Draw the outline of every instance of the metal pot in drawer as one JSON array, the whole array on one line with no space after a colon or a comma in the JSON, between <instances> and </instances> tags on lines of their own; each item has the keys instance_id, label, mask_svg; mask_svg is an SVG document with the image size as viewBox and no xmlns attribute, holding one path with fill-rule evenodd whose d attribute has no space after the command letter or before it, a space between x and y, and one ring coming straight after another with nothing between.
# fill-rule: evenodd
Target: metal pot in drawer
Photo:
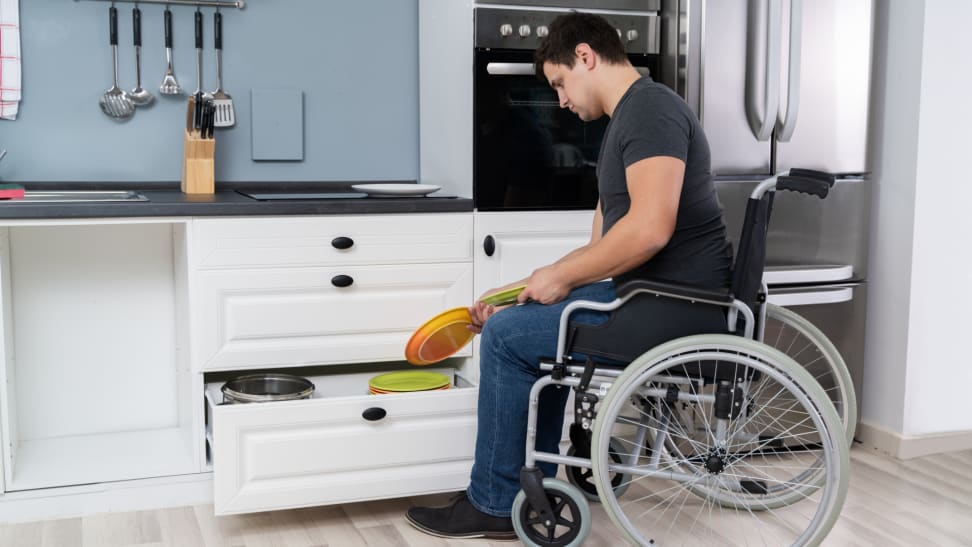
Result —
<instances>
[{"instance_id":1,"label":"metal pot in drawer","mask_svg":"<svg viewBox=\"0 0 972 547\"><path fill-rule=\"evenodd\" d=\"M224 403L242 403L265 402L297 400L310 398L315 389L314 383L305 378L297 376L277 373L261 373L242 376L226 382L221 389Z\"/></svg>"}]
</instances>

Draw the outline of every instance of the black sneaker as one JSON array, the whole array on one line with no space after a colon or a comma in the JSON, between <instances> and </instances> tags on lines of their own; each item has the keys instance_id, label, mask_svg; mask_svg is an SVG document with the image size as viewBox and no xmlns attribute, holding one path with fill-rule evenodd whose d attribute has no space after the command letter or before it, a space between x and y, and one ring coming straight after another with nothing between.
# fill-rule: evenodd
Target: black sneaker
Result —
<instances>
[{"instance_id":1,"label":"black sneaker","mask_svg":"<svg viewBox=\"0 0 972 547\"><path fill-rule=\"evenodd\" d=\"M407 521L416 528L431 535L446 538L483 538L495 540L513 540L517 537L510 517L495 517L479 511L469 501L464 491L451 499L449 505L435 508L427 507L414 507L408 510L405 516Z\"/></svg>"}]
</instances>

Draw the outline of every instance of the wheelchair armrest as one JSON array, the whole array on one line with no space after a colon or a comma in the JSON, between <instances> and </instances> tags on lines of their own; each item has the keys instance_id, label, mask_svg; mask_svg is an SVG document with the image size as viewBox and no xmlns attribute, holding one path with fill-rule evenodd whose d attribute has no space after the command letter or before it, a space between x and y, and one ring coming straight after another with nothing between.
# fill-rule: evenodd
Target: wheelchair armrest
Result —
<instances>
[{"instance_id":1,"label":"wheelchair armrest","mask_svg":"<svg viewBox=\"0 0 972 547\"><path fill-rule=\"evenodd\" d=\"M617 295L619 299L624 300L635 294L645 292L659 296L669 297L684 300L705 302L723 306L731 306L734 300L728 289L711 289L695 286L639 279L627 282L617 288Z\"/></svg>"}]
</instances>

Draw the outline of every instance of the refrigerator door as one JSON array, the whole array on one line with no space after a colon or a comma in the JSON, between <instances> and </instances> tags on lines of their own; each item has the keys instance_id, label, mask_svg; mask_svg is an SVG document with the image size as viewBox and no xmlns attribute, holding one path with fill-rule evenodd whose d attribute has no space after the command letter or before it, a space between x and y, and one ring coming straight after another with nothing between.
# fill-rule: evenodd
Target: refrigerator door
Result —
<instances>
[{"instance_id":1,"label":"refrigerator door","mask_svg":"<svg viewBox=\"0 0 972 547\"><path fill-rule=\"evenodd\" d=\"M782 33L782 68L779 113L776 134L779 139L776 152L776 173L793 167L811 168L836 173L859 173L867 171L866 154L872 32L872 15L871 0L788 0L783 2ZM797 59L791 58L791 53L798 53Z\"/></svg>"},{"instance_id":2,"label":"refrigerator door","mask_svg":"<svg viewBox=\"0 0 972 547\"><path fill-rule=\"evenodd\" d=\"M681 34L683 41L680 48L687 60L684 95L701 120L710 145L713 172L718 175L770 173L770 133L775 123L779 95L780 17L770 18L770 11L779 11L781 0L722 0L705 2L694 0L688 3L687 18L691 23L687 31Z\"/></svg>"}]
</instances>

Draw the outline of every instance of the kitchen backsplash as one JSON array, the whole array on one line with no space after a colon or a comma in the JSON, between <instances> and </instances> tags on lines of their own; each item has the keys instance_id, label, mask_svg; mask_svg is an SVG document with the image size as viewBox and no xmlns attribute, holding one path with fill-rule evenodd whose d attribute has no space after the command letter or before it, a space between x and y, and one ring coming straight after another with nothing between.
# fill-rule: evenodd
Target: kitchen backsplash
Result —
<instances>
[{"instance_id":1,"label":"kitchen backsplash","mask_svg":"<svg viewBox=\"0 0 972 547\"><path fill-rule=\"evenodd\" d=\"M216 181L304 181L409 180L418 179L418 0L251 0L243 10L223 8L223 88L233 96L236 126L216 131ZM23 68L23 96L17 121L0 121L0 148L9 152L0 164L0 182L98 181L131 182L133 187L156 181L179 181L186 114L186 95L171 97L158 93L166 67L163 28L163 5L142 3L142 86L156 95L152 106L139 108L127 121L114 121L99 110L99 98L113 83L107 1L22 0L20 4ZM286 89L303 93L303 159L299 161L255 161L251 159L251 90ZM175 74L184 92L191 93L197 85L192 6L172 6ZM135 57L132 42L132 4L118 2L119 25L119 86L128 91L135 87ZM216 88L215 52L213 46L213 8L204 8L203 88L208 92Z\"/></svg>"}]
</instances>

